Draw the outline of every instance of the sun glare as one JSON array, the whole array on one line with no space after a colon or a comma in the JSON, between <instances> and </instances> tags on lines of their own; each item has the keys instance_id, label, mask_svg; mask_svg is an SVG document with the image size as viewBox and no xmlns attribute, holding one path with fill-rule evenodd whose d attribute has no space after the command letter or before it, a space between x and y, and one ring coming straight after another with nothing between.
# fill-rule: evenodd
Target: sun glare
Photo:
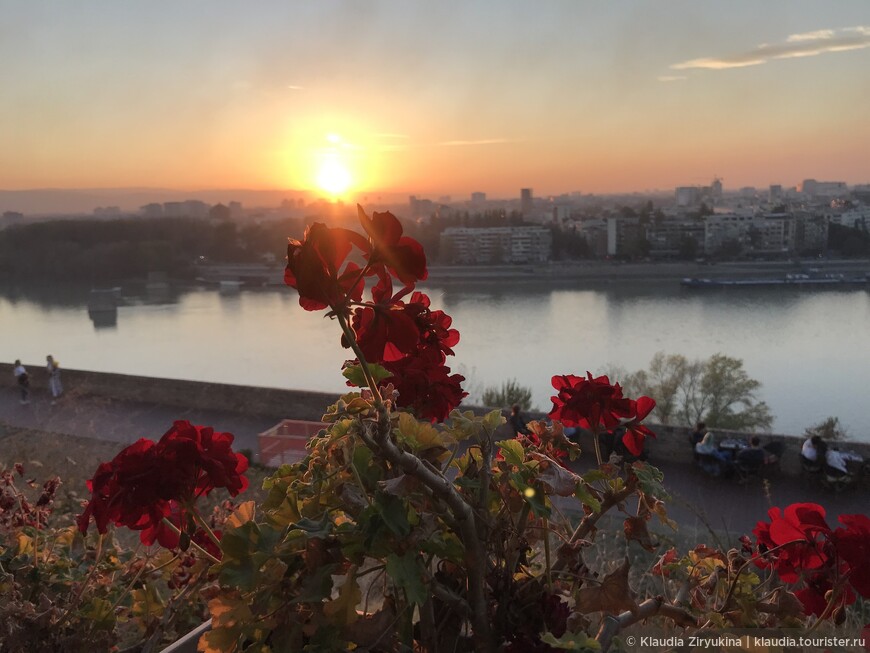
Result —
<instances>
[{"instance_id":1,"label":"sun glare","mask_svg":"<svg viewBox=\"0 0 870 653\"><path fill-rule=\"evenodd\" d=\"M327 157L321 164L317 176L317 184L323 190L333 195L339 195L347 191L352 182L351 174L345 164L336 157Z\"/></svg>"}]
</instances>

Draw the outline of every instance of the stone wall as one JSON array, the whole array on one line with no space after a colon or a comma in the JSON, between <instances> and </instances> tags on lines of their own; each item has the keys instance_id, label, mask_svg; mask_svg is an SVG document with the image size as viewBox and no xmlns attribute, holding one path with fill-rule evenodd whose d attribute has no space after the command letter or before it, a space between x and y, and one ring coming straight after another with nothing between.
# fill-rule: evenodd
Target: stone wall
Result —
<instances>
[{"instance_id":1,"label":"stone wall","mask_svg":"<svg viewBox=\"0 0 870 653\"><path fill-rule=\"evenodd\" d=\"M116 399L208 410L219 410L252 416L273 418L277 421L285 418L318 421L327 406L335 402L337 396L326 393L277 389L137 376L68 369L63 369L63 383L71 392L110 397ZM651 462L693 464L693 451L689 443L690 428L649 425L658 437L647 441ZM759 434L763 443L781 440L784 444L784 454L780 463L783 473L797 476L800 472L799 452L804 438L800 436ZM37 365L24 363L31 377L31 389L37 392L47 391L48 381L44 364ZM0 363L0 387L15 388L12 364ZM860 453L866 460L870 460L870 443L850 443L842 444L842 448ZM720 440L727 437L746 438L753 434L712 429ZM579 444L585 452L593 452L593 446L590 435L580 435ZM529 414L529 419L540 419L546 417L543 413ZM506 427L502 427L501 435L506 438L509 434ZM489 409L473 408L477 413Z\"/></svg>"},{"instance_id":2,"label":"stone wall","mask_svg":"<svg viewBox=\"0 0 870 653\"><path fill-rule=\"evenodd\" d=\"M71 393L103 396L115 399L207 410L220 410L239 414L273 418L277 420L289 417L304 420L319 420L327 406L335 402L337 395L326 393L245 386L106 373L62 368L62 381L65 388ZM35 392L47 391L48 381L45 365L25 364L31 379L31 390ZM0 363L0 387L16 387L12 364Z\"/></svg>"}]
</instances>

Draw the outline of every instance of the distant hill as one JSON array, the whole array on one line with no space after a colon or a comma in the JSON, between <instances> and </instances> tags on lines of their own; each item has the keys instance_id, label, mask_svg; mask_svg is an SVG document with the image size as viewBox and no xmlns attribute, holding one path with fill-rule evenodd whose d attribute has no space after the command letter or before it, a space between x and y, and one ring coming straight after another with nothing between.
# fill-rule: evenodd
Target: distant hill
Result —
<instances>
[{"instance_id":1,"label":"distant hill","mask_svg":"<svg viewBox=\"0 0 870 653\"><path fill-rule=\"evenodd\" d=\"M53 214L91 214L96 207L117 206L124 212L135 212L143 205L154 202L160 203L173 201L198 200L211 204L235 202L240 202L247 208L278 207L284 199L296 200L301 198L308 202L316 198L315 194L305 191L285 189L265 190L237 189L181 190L157 188L108 188L86 189L48 189L0 190L0 214L7 211L19 212L29 216L41 216ZM397 194L373 194L372 199L377 197L379 201L407 201L407 195Z\"/></svg>"}]
</instances>

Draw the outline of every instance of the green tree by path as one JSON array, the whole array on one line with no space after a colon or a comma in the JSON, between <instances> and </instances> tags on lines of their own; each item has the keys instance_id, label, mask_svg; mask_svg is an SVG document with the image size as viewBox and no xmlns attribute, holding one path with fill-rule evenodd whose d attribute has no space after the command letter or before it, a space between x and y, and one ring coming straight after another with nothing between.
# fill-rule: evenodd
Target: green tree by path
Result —
<instances>
[{"instance_id":1,"label":"green tree by path","mask_svg":"<svg viewBox=\"0 0 870 653\"><path fill-rule=\"evenodd\" d=\"M490 386L484 389L482 396L482 401L485 406L500 407L512 406L518 404L524 410L529 410L531 406L532 389L521 385L514 379L509 379L501 384L501 386Z\"/></svg>"},{"instance_id":2,"label":"green tree by path","mask_svg":"<svg viewBox=\"0 0 870 653\"><path fill-rule=\"evenodd\" d=\"M773 417L767 404L756 397L762 383L749 377L743 366L743 361L718 353L705 360L690 360L681 355L658 352L653 357L647 370L641 370L627 376L623 384L632 391L658 397L653 418L664 424L680 423L688 425L703 421L712 428L740 430L770 429Z\"/></svg>"}]
</instances>

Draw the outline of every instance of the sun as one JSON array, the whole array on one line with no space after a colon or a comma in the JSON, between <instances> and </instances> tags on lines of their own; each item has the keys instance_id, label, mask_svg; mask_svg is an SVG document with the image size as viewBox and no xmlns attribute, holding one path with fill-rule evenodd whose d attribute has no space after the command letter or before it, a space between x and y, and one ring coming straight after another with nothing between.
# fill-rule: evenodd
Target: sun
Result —
<instances>
[{"instance_id":1,"label":"sun","mask_svg":"<svg viewBox=\"0 0 870 653\"><path fill-rule=\"evenodd\" d=\"M317 173L316 182L321 189L332 195L340 195L346 192L352 184L352 176L347 166L337 154L332 154L323 158L321 162Z\"/></svg>"}]
</instances>

